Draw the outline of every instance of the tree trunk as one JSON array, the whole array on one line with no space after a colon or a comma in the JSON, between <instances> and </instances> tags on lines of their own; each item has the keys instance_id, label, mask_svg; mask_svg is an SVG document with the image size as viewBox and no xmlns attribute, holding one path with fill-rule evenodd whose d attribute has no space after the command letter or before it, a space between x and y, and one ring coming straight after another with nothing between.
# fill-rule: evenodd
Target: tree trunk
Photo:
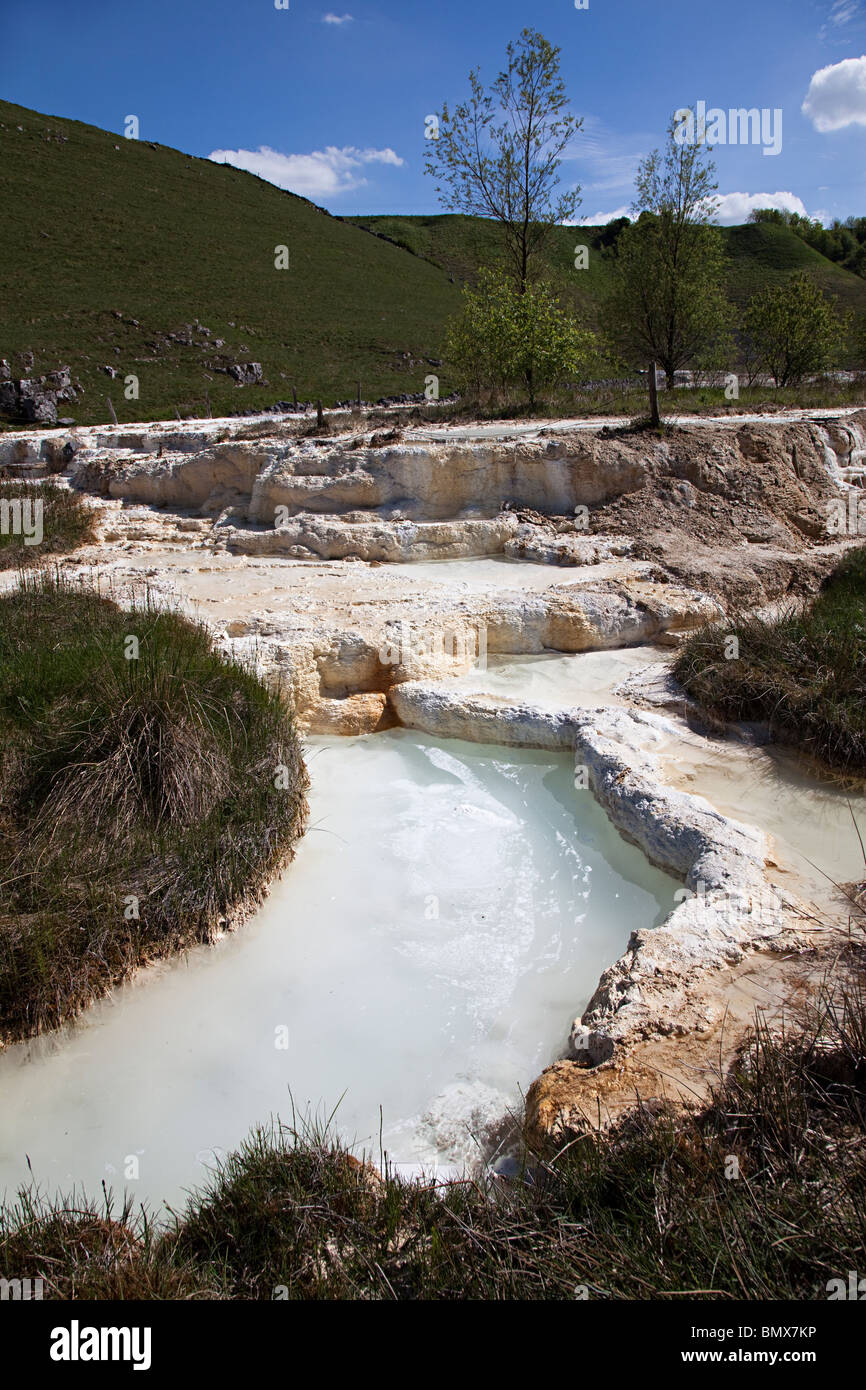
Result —
<instances>
[{"instance_id":1,"label":"tree trunk","mask_svg":"<svg viewBox=\"0 0 866 1390\"><path fill-rule=\"evenodd\" d=\"M650 413L650 422L653 427L658 427L660 424L660 417L658 399L657 376L657 365L654 359L651 364L649 375Z\"/></svg>"},{"instance_id":2,"label":"tree trunk","mask_svg":"<svg viewBox=\"0 0 866 1390\"><path fill-rule=\"evenodd\" d=\"M525 230L521 240L520 282L520 293L522 297L526 292L528 277L528 264L529 258Z\"/></svg>"}]
</instances>

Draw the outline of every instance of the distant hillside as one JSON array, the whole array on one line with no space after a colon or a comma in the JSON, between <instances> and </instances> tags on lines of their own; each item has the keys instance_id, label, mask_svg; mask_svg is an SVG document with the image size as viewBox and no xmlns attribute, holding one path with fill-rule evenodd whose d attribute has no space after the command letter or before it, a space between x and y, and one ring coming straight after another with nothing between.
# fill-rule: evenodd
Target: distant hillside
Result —
<instances>
[{"instance_id":1,"label":"distant hillside","mask_svg":"<svg viewBox=\"0 0 866 1390\"><path fill-rule=\"evenodd\" d=\"M730 262L728 292L735 303L742 305L757 290L784 280L793 270L811 270L824 290L838 298L840 308L866 313L866 280L832 262L808 245L789 227L770 224L746 225L722 229ZM496 225L486 220L456 215L413 216L366 216L350 219L357 225L394 242L448 272L461 282L472 279L478 266L491 263L501 254L501 242ZM610 234L604 228L564 227L552 231L546 250L547 274L593 327L602 328L599 303L612 269L612 250L604 245ZM575 249L582 244L590 248L589 269L575 270Z\"/></svg>"},{"instance_id":2,"label":"distant hillside","mask_svg":"<svg viewBox=\"0 0 866 1390\"><path fill-rule=\"evenodd\" d=\"M32 349L35 375L68 364L86 390L67 412L81 421L108 419L108 392L121 421L204 411L207 391L215 414L290 398L293 384L302 400L321 396L328 403L354 395L360 380L365 398L423 390L428 361L440 352L444 323L459 303L459 290L443 271L250 174L166 148L0 102L0 357L11 359L15 375L25 374L18 355ZM267 386L240 386L214 366L260 361ZM140 401L125 401L122 380L130 372L140 379ZM290 270L274 269L274 247L289 247ZM185 330L197 318L211 336ZM120 374L113 380L101 369L106 365Z\"/></svg>"},{"instance_id":3,"label":"distant hillside","mask_svg":"<svg viewBox=\"0 0 866 1390\"><path fill-rule=\"evenodd\" d=\"M243 171L0 101L0 358L10 359L14 375L38 377L68 365L86 389L73 403L64 402L60 412L82 422L108 420L108 395L120 420L168 418L175 414L226 413L291 399L293 385L302 401L321 397L327 405L354 396L360 380L364 399L421 391L430 369L440 374L443 393L451 389L446 369L438 370L446 321L459 308L461 286L500 255L501 238L495 223L458 216L338 218ZM866 311L866 282L826 259L787 227L767 224L725 230L731 260L730 293L740 302L757 289L804 265L846 306ZM600 299L611 270L610 228L558 228L548 242L548 274L587 323L601 329ZM226 369L261 363L263 383L238 386ZM126 400L122 384L129 373L139 377L140 399ZM574 269L575 247L590 246L589 270ZM274 269L275 247L288 246L290 269ZM599 358L594 374L605 374L610 365Z\"/></svg>"}]
</instances>

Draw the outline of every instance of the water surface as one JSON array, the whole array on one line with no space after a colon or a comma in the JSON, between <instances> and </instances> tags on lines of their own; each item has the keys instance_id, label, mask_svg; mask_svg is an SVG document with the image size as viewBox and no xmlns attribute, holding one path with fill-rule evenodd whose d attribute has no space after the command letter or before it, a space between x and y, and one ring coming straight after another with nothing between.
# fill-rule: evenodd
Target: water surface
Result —
<instances>
[{"instance_id":1,"label":"water surface","mask_svg":"<svg viewBox=\"0 0 866 1390\"><path fill-rule=\"evenodd\" d=\"M633 929L655 923L671 908L677 885L619 837L589 793L575 791L570 756L438 741L405 729L361 739L314 739L308 747L312 787L310 828L293 863L256 917L214 946L148 971L95 1008L73 1029L10 1050L0 1058L0 1191L28 1178L27 1155L35 1178L48 1190L124 1185L124 1172L137 1159L139 1178L126 1184L139 1200L179 1202L184 1191L202 1180L217 1151L230 1150L258 1122L309 1108L321 1115L338 1106L335 1122L343 1135L378 1159L380 1137L395 1163L462 1163L477 1151L475 1139L562 1050L571 1019L583 1008L604 966L621 954Z\"/></svg>"}]
</instances>

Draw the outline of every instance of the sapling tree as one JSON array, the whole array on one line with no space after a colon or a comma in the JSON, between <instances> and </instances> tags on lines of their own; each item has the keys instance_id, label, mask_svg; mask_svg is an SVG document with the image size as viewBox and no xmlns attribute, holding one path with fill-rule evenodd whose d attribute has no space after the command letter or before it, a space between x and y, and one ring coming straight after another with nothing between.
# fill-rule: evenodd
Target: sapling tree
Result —
<instances>
[{"instance_id":1,"label":"sapling tree","mask_svg":"<svg viewBox=\"0 0 866 1390\"><path fill-rule=\"evenodd\" d=\"M489 89L483 85L478 68L469 73L470 96L452 110L445 105L427 149L426 171L437 180L437 191L444 206L451 211L493 219L502 226L507 264L521 295L527 288L539 253L553 227L573 218L579 202L579 187L559 193L561 158L583 122L570 113L559 64L560 51L536 31L525 27L518 41L507 45L507 65Z\"/></svg>"},{"instance_id":2,"label":"sapling tree","mask_svg":"<svg viewBox=\"0 0 866 1390\"><path fill-rule=\"evenodd\" d=\"M608 329L615 346L632 364L645 366L655 360L662 366L670 390L677 369L719 358L729 340L733 311L724 293L725 255L720 229L712 223L717 211L715 169L707 146L700 138L691 143L681 142L682 123L673 118L664 151L654 150L638 167L633 208L638 220L623 230L618 239L612 286L606 301Z\"/></svg>"},{"instance_id":3,"label":"sapling tree","mask_svg":"<svg viewBox=\"0 0 866 1390\"><path fill-rule=\"evenodd\" d=\"M777 387L796 386L809 374L826 370L837 363L844 335L851 318L840 319L833 302L826 296L809 273L802 271L792 275L785 283L761 291L749 300L744 317L745 328L759 362L772 375Z\"/></svg>"},{"instance_id":4,"label":"sapling tree","mask_svg":"<svg viewBox=\"0 0 866 1390\"><path fill-rule=\"evenodd\" d=\"M477 287L465 289L463 313L451 323L444 353L465 388L477 396L483 389L503 392L516 387L524 391L531 406L535 404L538 393L555 385L565 377L578 375L587 367L594 350L594 336L560 306L551 288L543 283L529 283L522 292L502 268L481 271Z\"/></svg>"}]
</instances>

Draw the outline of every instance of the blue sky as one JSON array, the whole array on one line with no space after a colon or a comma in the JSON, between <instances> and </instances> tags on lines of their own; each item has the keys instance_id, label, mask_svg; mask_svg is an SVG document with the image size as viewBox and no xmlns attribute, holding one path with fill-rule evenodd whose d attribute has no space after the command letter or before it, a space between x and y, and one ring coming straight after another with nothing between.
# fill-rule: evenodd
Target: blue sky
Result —
<instances>
[{"instance_id":1,"label":"blue sky","mask_svg":"<svg viewBox=\"0 0 866 1390\"><path fill-rule=\"evenodd\" d=\"M339 213L436 211L433 183L424 175L424 117L465 94L468 69L478 64L489 80L500 70L507 42L530 24L562 49L562 71L575 113L585 122L562 172L565 185L583 187L579 217L600 222L628 208L637 161L661 141L673 110L703 101L710 107L782 110L782 152L768 156L760 145L729 143L715 148L723 222L743 221L751 205L772 203L826 218L866 213L866 0L708 0L696 5L667 0L590 0L582 11L570 0L344 0L336 7L294 0L286 11L267 0L40 0L36 6L1 0L0 95L11 101L122 132L126 115L138 116L141 136L202 156L224 156Z\"/></svg>"}]
</instances>

